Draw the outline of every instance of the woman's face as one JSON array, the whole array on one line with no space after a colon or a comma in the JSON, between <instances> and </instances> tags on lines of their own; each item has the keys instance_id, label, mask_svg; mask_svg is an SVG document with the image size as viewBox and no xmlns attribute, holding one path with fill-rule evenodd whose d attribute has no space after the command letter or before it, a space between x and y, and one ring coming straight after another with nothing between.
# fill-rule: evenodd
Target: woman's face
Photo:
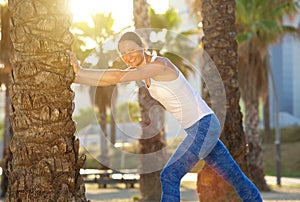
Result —
<instances>
[{"instance_id":1,"label":"woman's face","mask_svg":"<svg viewBox=\"0 0 300 202\"><path fill-rule=\"evenodd\" d=\"M145 48L141 47L133 41L129 40L124 40L119 43L119 51L124 62L128 65L132 67L136 67L141 65L144 61L144 49Z\"/></svg>"}]
</instances>

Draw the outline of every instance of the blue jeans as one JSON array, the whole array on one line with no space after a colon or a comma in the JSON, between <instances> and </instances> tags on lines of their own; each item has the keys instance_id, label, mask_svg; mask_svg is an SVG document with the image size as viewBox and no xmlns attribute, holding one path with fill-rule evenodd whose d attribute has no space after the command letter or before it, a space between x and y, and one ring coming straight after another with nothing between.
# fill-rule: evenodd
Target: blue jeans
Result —
<instances>
[{"instance_id":1,"label":"blue jeans","mask_svg":"<svg viewBox=\"0 0 300 202\"><path fill-rule=\"evenodd\" d=\"M220 125L217 117L213 114L208 114L190 127L185 130L187 135L178 147L165 166L162 171L160 177L162 188L162 193L161 202L180 202L180 182L183 176L193 168L200 159L204 159L209 166L235 188L241 199L245 202L262 202L262 199L258 190L242 171L233 159L227 149L219 139L220 129Z\"/></svg>"}]
</instances>

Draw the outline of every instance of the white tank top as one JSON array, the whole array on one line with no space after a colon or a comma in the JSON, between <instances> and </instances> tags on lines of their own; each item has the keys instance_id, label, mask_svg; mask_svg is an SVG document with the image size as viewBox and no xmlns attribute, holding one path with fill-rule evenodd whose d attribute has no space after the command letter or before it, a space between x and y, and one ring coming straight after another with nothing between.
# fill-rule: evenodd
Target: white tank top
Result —
<instances>
[{"instance_id":1,"label":"white tank top","mask_svg":"<svg viewBox=\"0 0 300 202\"><path fill-rule=\"evenodd\" d=\"M159 101L166 109L168 111L175 116L175 117L179 122L185 129L191 126L196 122L206 115L214 113L212 110L200 96L192 87L179 70L178 69L179 75L176 80L168 81L157 81L151 78L151 84L148 89L152 97Z\"/></svg>"}]
</instances>

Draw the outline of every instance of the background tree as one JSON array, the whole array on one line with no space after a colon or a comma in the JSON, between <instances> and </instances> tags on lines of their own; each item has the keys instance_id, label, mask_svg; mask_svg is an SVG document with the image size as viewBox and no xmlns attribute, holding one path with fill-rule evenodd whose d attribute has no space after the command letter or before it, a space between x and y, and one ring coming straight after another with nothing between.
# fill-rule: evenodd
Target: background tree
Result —
<instances>
[{"instance_id":1,"label":"background tree","mask_svg":"<svg viewBox=\"0 0 300 202\"><path fill-rule=\"evenodd\" d=\"M91 65L86 62L85 66L92 68L107 68L110 66L113 68L116 68L116 62L112 63L114 65L110 65L110 59L115 57L111 51L104 53L103 46L106 40L113 36L115 33L112 28L114 21L110 13L106 15L102 13L96 13L91 15L93 24L92 28L87 22L76 22L72 24L72 30L74 34L74 41L72 45L72 49L78 58L82 63L87 59L88 60L90 56L98 59L97 64ZM99 168L104 169L109 168L110 160L108 159L107 138L108 137L107 126L108 112L110 112L110 117L112 117L113 112L115 106L111 106L115 103L112 99L116 97L117 89L115 84L111 86L99 87L94 86L90 87L90 94L91 102L97 109L98 117L98 121L100 125L101 129L100 143L100 163ZM110 141L114 146L115 140L115 122L113 118L110 118ZM91 41L95 44L91 47L87 47L87 40ZM113 97L112 95L114 91L115 95Z\"/></svg>"},{"instance_id":2,"label":"background tree","mask_svg":"<svg viewBox=\"0 0 300 202\"><path fill-rule=\"evenodd\" d=\"M283 25L283 18L290 16L295 13L299 3L289 0L270 0L264 1L256 0L252 1L242 0L237 0L236 8L237 24L237 29L239 34L237 38L240 44L239 47L239 61L238 66L239 78L239 82L243 100L245 104L245 130L249 147L249 151L248 155L249 159L250 172L250 176L253 181L261 191L268 191L269 189L264 178L265 175L263 166L262 149L262 139L259 133L259 99L268 103L268 69L269 59L268 50L268 46L278 41L285 33L295 32L296 28L289 26ZM265 108L270 106L264 105Z\"/></svg>"},{"instance_id":3,"label":"background tree","mask_svg":"<svg viewBox=\"0 0 300 202\"><path fill-rule=\"evenodd\" d=\"M247 165L246 152L247 150L245 138L242 125L242 116L239 104L240 95L238 83L237 66L237 43L235 38L236 34L235 23L235 0L221 0L221 1L205 0L201 1L195 1L194 10L198 17L199 22L202 22L203 26L204 37L202 39L204 49L211 58L219 71L219 72L224 84L226 95L226 117L224 127L221 135L221 139L241 168L246 174L248 170ZM230 186L212 170L209 166L205 165L202 170L198 173L197 190L201 201L239 201L239 198L231 186ZM203 95L204 99L209 103L209 96L219 92L208 92L204 83Z\"/></svg>"},{"instance_id":4,"label":"background tree","mask_svg":"<svg viewBox=\"0 0 300 202\"><path fill-rule=\"evenodd\" d=\"M14 131L14 136L11 142L11 147L13 158L9 171L9 186L5 201L86 201L84 184L79 172L85 161L85 156L78 156L79 142L74 136L75 125L72 119L74 93L70 88L74 75L66 50L70 49L73 37L69 31L71 24L71 18L69 10L69 1L51 0L10 0L9 7L12 12L11 23L11 37L14 49L11 60L13 69L13 74L11 95L12 101L10 114Z\"/></svg>"},{"instance_id":5,"label":"background tree","mask_svg":"<svg viewBox=\"0 0 300 202\"><path fill-rule=\"evenodd\" d=\"M13 134L11 128L11 123L9 119L9 110L10 102L9 91L9 87L11 82L10 73L11 75L10 53L12 46L11 41L9 35L9 24L10 14L7 3L0 5L0 11L1 19L0 17L1 31L0 56L0 91L1 90L5 90L5 113L4 122L3 145L3 157L1 166L4 172L1 178L1 197L4 197L8 186L7 169L12 157L12 155L9 147L11 139Z\"/></svg>"},{"instance_id":6,"label":"background tree","mask_svg":"<svg viewBox=\"0 0 300 202\"><path fill-rule=\"evenodd\" d=\"M140 105L141 113L141 117L142 135L140 141L140 153L145 154L155 152L160 150L166 145L165 140L164 115L164 111L162 108L160 103L151 97L147 89L143 84L139 84L138 100ZM160 170L154 172L140 175L140 190L142 198L141 201L159 201L161 196ZM150 21L147 0L133 0L134 23L135 29L150 28ZM141 34L148 34L146 33L140 33L144 39L148 37ZM145 163L141 162L141 166L147 165L148 162ZM157 134L153 136L153 131L157 131ZM151 116L150 120L150 113L155 114L155 116ZM156 161L161 161L164 159L156 159ZM160 158L166 158L164 157L157 157Z\"/></svg>"}]
</instances>

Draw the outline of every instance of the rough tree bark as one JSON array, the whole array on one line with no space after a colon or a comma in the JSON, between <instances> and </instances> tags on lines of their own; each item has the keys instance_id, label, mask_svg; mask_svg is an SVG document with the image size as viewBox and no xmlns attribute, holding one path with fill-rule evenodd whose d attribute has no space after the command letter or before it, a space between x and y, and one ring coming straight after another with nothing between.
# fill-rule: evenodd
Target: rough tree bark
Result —
<instances>
[{"instance_id":1,"label":"rough tree bark","mask_svg":"<svg viewBox=\"0 0 300 202\"><path fill-rule=\"evenodd\" d=\"M74 93L70 88L74 75L66 50L70 49L73 38L69 30L71 23L69 7L69 0L9 0L9 7L12 12L11 23L11 37L13 44L13 51L11 59L13 70L11 93L12 101L10 115L14 131L14 136L11 142L11 150L13 154L13 160L8 170L9 178L9 186L5 201L26 201L30 202L51 201L86 201L84 184L79 172L85 161L85 156L78 156L79 140L74 137L75 124L72 118Z\"/></svg>"},{"instance_id":2,"label":"rough tree bark","mask_svg":"<svg viewBox=\"0 0 300 202\"><path fill-rule=\"evenodd\" d=\"M245 136L242 125L242 116L239 105L240 94L238 85L237 64L237 43L235 39L236 34L235 25L235 0L222 0L218 1L210 0L202 0L202 6L203 26L204 36L203 41L204 49L209 55L218 69L224 84L226 95L226 117L224 127L221 135L221 139L228 149L243 171L247 173L246 142ZM199 195L200 201L227 201L240 201L239 197L235 192L233 188L212 170L209 166L206 165L198 174L197 188ZM204 89L204 93L206 101L209 101L207 89ZM219 92L209 92L210 94Z\"/></svg>"},{"instance_id":3,"label":"rough tree bark","mask_svg":"<svg viewBox=\"0 0 300 202\"><path fill-rule=\"evenodd\" d=\"M157 106L162 106L159 102L152 98L145 86L140 85L139 90L138 97L141 110L141 116L142 136L140 140L141 153L146 154L158 151L166 146L165 140L164 119L164 110L160 107L154 107ZM160 175L161 170L153 172L140 175L140 190L142 197L141 201L159 201L161 196L161 192ZM150 19L148 13L148 5L146 0L133 0L133 7L135 28L138 29L146 28L150 28ZM160 156L158 155L156 161L162 161L166 156ZM152 162L141 162L141 166L150 165L148 164ZM153 131L157 131L155 135L153 137ZM156 115L150 117L150 113ZM143 33L146 35L148 33Z\"/></svg>"}]
</instances>

